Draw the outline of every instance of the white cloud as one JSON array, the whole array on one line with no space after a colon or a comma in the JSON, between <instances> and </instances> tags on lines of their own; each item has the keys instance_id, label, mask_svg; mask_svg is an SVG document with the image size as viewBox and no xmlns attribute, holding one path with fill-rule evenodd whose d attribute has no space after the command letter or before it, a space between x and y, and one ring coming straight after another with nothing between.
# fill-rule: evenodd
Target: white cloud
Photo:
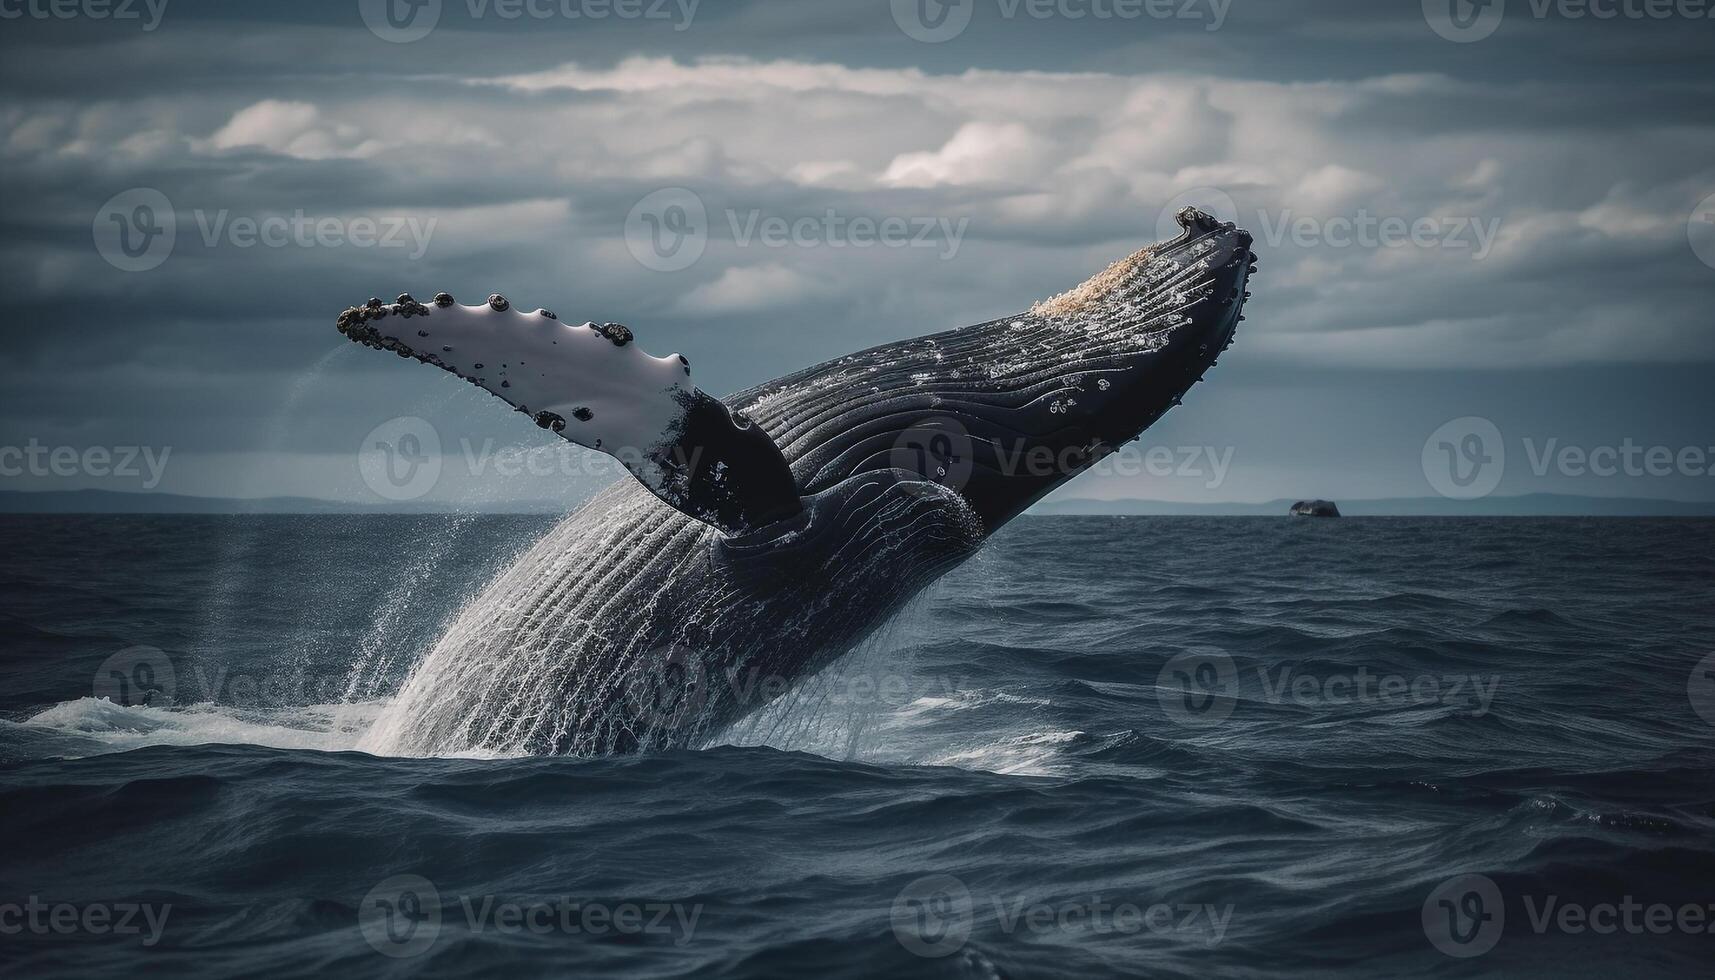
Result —
<instances>
[{"instance_id":1,"label":"white cloud","mask_svg":"<svg viewBox=\"0 0 1715 980\"><path fill-rule=\"evenodd\" d=\"M679 312L692 316L755 312L787 305L824 292L822 285L804 273L776 262L760 266L727 268L715 281L699 285L683 296L678 304Z\"/></svg>"},{"instance_id":2,"label":"white cloud","mask_svg":"<svg viewBox=\"0 0 1715 980\"><path fill-rule=\"evenodd\" d=\"M972 122L961 127L946 144L936 151L907 153L895 157L881 177L881 182L892 186L911 187L930 187L941 185L1000 183L1028 180L1040 176L1056 162L1059 152L1055 143L1025 126L1013 123Z\"/></svg>"},{"instance_id":3,"label":"white cloud","mask_svg":"<svg viewBox=\"0 0 1715 980\"><path fill-rule=\"evenodd\" d=\"M1572 363L1612 358L1679 360L1715 349L1708 332L1640 335L1623 317L1587 315L1610 292L1651 296L1657 321L1695 320L1690 288L1666 290L1620 278L1676 255L1681 273L1701 274L1684 240L1690 207L1715 185L1715 138L1693 126L1634 127L1620 140L1593 119L1587 132L1559 113L1556 132L1491 122L1556 112L1574 93L1543 87L1485 88L1422 72L1342 81L1282 82L1177 74L971 70L953 75L791 60L627 58L607 67L575 63L530 73L441 80L425 92L395 87L314 102L206 92L159 98L132 111L104 102L70 113L27 101L0 111L0 149L21 164L65 158L170 164L177 155L264 151L284 159L277 178L296 188L289 161L359 160L366 190L383 187L417 214L441 214L432 260L507 256L504 277L555 283L580 259L606 286L658 311L754 311L836 299L828 329L874 330L877 308L996 316L1065 287L1125 250L1148 242L1164 204L1192 188L1213 187L1232 199L1264 256L1249 334L1291 329L1291 343L1253 342L1258 355L1296 360L1319 349L1305 338L1373 329L1326 344L1374 365ZM721 247L725 210L793 219L833 209L840 218L969 220L956 260L930 264L884 250L779 249L766 255ZM623 215L651 190L688 185L706 197L715 236L696 276L655 277L626 257ZM1498 222L1491 250L1333 246L1319 239L1268 241L1266 229L1305 219L1320 230L1360 218ZM1449 331L1467 304L1517 329ZM1453 102L1477 106L1470 113L1438 113ZM342 213L361 212L362 202L340 201ZM911 319L913 329L957 326ZM1559 288L1518 289L1520 280Z\"/></svg>"}]
</instances>

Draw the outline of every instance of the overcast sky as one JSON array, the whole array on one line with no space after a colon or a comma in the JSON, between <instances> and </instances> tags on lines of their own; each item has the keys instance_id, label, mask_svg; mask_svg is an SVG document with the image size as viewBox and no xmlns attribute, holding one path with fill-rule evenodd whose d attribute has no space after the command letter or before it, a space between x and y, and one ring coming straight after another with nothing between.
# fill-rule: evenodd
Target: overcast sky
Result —
<instances>
[{"instance_id":1,"label":"overcast sky","mask_svg":"<svg viewBox=\"0 0 1715 980\"><path fill-rule=\"evenodd\" d=\"M421 499L469 506L579 496L613 476L485 394L429 368L347 345L332 328L338 310L371 296L504 293L518 305L630 325L648 352L687 354L702 388L722 394L867 345L999 317L1066 288L1159 235L1164 212L1195 202L1254 231L1261 260L1246 324L1209 379L1145 439L1177 457L1084 476L1060 496L1211 501L1471 493L1474 459L1506 453L1474 486L1502 494L1542 491L1715 500L1715 20L1702 0L1493 0L1074 0L474 0L380 1L0 0L0 222L4 228L0 447L148 447L171 454L158 480L0 460L0 490L76 487L379 501L357 455L374 428L402 415L424 419L447 459ZM536 475L495 473L493 449L536 446ZM1616 459L1616 476L1592 474L1567 448Z\"/></svg>"}]
</instances>

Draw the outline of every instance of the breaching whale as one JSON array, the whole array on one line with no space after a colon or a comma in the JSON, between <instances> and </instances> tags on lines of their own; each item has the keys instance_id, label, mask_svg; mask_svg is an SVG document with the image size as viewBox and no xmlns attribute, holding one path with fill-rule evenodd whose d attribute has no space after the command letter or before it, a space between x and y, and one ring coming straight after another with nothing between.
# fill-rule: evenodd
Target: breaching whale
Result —
<instances>
[{"instance_id":1,"label":"breaching whale","mask_svg":"<svg viewBox=\"0 0 1715 980\"><path fill-rule=\"evenodd\" d=\"M337 328L352 341L439 366L499 396L542 426L575 443L613 455L637 478L608 488L559 524L469 604L413 670L359 745L381 754L600 754L697 745L850 650L925 586L976 552L989 536L1044 495L1133 439L1179 402L1232 341L1256 258L1249 233L1188 208L1178 238L1130 254L1080 285L1014 316L853 353L718 400L693 387L687 358L646 355L621 324L565 322L546 310L521 310L499 295L469 307L443 293L422 304L409 295L346 309Z\"/></svg>"}]
</instances>

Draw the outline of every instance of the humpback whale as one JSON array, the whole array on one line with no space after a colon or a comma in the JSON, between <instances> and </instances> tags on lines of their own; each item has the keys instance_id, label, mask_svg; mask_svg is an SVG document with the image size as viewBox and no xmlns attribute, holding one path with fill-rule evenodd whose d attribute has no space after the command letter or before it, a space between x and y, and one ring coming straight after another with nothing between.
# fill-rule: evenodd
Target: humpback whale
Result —
<instances>
[{"instance_id":1,"label":"humpback whale","mask_svg":"<svg viewBox=\"0 0 1715 980\"><path fill-rule=\"evenodd\" d=\"M500 295L467 307L443 292L425 304L408 295L348 308L337 327L351 341L441 367L501 397L544 429L620 460L635 478L610 486L555 527L461 611L384 709L359 747L382 754L607 754L699 745L847 652L932 581L974 554L987 538L1037 500L1136 437L1174 406L1231 343L1256 261L1250 234L1196 209L1184 210L1177 238L1136 251L1078 286L1013 316L853 353L717 400L693 386L687 358L645 354L623 324L564 321L548 310L522 310Z\"/></svg>"}]
</instances>

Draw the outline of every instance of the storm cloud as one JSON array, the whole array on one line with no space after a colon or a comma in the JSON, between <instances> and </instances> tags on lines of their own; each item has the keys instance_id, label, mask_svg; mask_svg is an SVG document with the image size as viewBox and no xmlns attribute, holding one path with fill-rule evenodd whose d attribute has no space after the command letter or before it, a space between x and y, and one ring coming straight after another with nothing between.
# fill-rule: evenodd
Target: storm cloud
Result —
<instances>
[{"instance_id":1,"label":"storm cloud","mask_svg":"<svg viewBox=\"0 0 1715 980\"><path fill-rule=\"evenodd\" d=\"M331 329L336 312L371 295L498 292L573 320L623 320L652 353L686 352L707 389L729 391L858 347L1018 311L1165 233L1175 207L1198 203L1252 230L1262 258L1249 320L1231 355L1158 437L1237 449L1225 485L1095 475L1066 494L1203 499L1427 493L1417 459L1425 436L1448 418L1478 414L1540 439L1706 443L1712 398L1703 367L1715 359L1715 256L1695 248L1715 185L1715 23L1678 4L1670 18L1573 16L1573 8L1516 0L1489 37L1447 39L1429 3L1038 3L968 0L945 8L969 23L929 44L923 3L518 3L445 0L420 38L363 2L222 4L169 0L157 19L36 16L25 2L0 27L4 337L2 443L169 445L179 463L163 490L362 498L350 458L362 433L395 415L424 415L453 442L549 444L518 417L435 372L351 351ZM1527 471L1508 488L1715 499L1715 480L1530 482ZM482 492L480 476L444 485L440 496L575 497L589 486L551 473ZM639 251L689 229L695 261Z\"/></svg>"}]
</instances>

